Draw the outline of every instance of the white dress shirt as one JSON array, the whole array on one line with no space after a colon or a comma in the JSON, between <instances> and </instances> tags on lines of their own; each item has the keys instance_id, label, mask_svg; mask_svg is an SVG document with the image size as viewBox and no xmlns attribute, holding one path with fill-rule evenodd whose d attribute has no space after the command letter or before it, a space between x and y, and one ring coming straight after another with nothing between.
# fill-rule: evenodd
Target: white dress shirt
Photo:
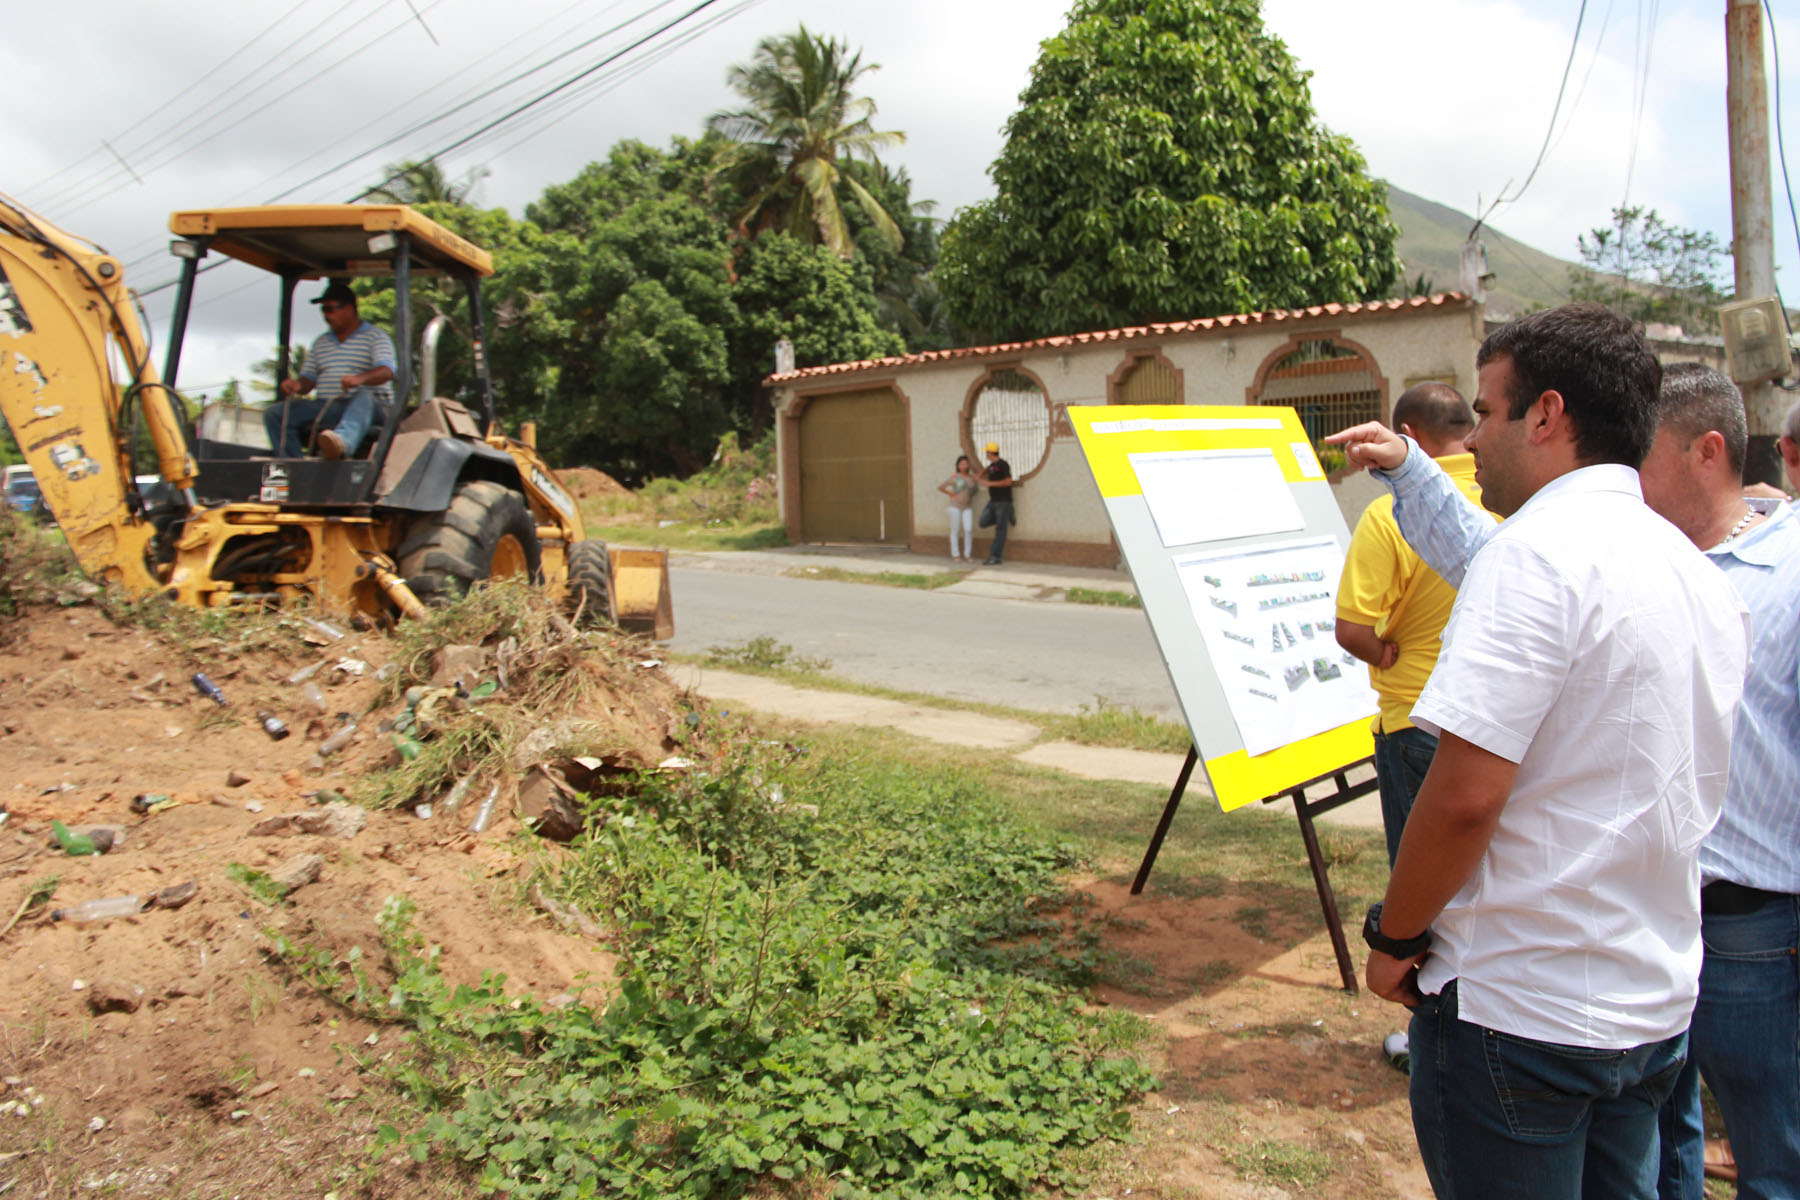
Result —
<instances>
[{"instance_id":1,"label":"white dress shirt","mask_svg":"<svg viewBox=\"0 0 1800 1200\"><path fill-rule=\"evenodd\" d=\"M1675 1036L1689 1024L1701 961L1698 848L1718 817L1725 791L1733 714L1742 691L1749 643L1748 612L1728 581L1679 532L1643 504L1636 471L1616 464L1583 468L1552 481L1503 524L1464 537L1449 501L1435 508L1435 463L1411 452L1390 479L1400 517L1409 498L1443 522L1445 539L1478 546L1464 573L1438 665L1412 714L1415 725L1434 733L1451 733L1520 766L1495 834L1475 872L1432 924L1435 942L1419 976L1421 990L1434 994L1456 978L1460 1018L1493 1030L1560 1044L1619 1050Z\"/></svg>"}]
</instances>

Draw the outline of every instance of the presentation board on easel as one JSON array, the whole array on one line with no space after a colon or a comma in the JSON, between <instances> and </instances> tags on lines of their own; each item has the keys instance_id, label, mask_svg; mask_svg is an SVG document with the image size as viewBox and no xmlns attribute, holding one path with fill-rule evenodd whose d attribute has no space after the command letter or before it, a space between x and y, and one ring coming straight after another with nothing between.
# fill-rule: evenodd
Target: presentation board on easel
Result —
<instances>
[{"instance_id":1,"label":"presentation board on easel","mask_svg":"<svg viewBox=\"0 0 1800 1200\"><path fill-rule=\"evenodd\" d=\"M1215 796L1224 811L1251 804L1370 756L1377 700L1364 665L1338 647L1335 636L1335 597L1350 536L1326 476L1292 408L1219 406L1073 406L1068 411Z\"/></svg>"}]
</instances>

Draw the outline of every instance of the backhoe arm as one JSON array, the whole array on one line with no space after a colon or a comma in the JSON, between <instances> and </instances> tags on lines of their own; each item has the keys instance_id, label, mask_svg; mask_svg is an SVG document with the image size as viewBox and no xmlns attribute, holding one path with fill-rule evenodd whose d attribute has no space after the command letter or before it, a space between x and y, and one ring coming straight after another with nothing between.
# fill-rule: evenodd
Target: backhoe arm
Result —
<instances>
[{"instance_id":1,"label":"backhoe arm","mask_svg":"<svg viewBox=\"0 0 1800 1200\"><path fill-rule=\"evenodd\" d=\"M126 500L133 473L124 416L133 400L140 404L163 477L175 493L190 500L197 467L189 453L175 400L150 360L148 343L118 262L0 196L0 408L76 558L90 577L142 592L160 586L145 557L154 529ZM107 358L109 345L117 352L129 383L122 389Z\"/></svg>"}]
</instances>

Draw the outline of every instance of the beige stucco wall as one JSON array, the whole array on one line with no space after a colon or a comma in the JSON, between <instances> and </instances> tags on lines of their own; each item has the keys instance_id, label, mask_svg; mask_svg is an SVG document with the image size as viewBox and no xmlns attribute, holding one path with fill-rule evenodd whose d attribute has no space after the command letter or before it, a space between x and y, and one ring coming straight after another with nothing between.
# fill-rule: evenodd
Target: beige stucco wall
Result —
<instances>
[{"instance_id":1,"label":"beige stucco wall","mask_svg":"<svg viewBox=\"0 0 1800 1200\"><path fill-rule=\"evenodd\" d=\"M1482 335L1480 309L1462 300L1437 305L1351 315L1301 317L1195 332L975 354L940 362L906 363L883 369L796 379L777 389L776 412L791 415L808 395L855 387L895 386L907 401L910 434L913 538L945 539L949 522L937 486L947 477L958 454L979 449L963 443L964 411L977 384L993 369L1011 366L1039 379L1054 406L1107 404L1109 379L1134 355L1161 353L1179 373L1184 403L1242 405L1263 366L1290 349L1295 339L1331 336L1365 350L1374 360L1388 406L1410 384L1427 378L1448 380L1472 396L1475 376L1474 357ZM1110 528L1083 456L1065 421L1052 421L1060 429L1039 469L1021 477L1017 525L1012 535L1023 559L1034 542L1050 557L1054 546L1110 547ZM1340 488L1340 504L1351 522L1378 490L1361 478ZM779 447L784 487L799 479L788 458L794 450L785 436Z\"/></svg>"}]
</instances>

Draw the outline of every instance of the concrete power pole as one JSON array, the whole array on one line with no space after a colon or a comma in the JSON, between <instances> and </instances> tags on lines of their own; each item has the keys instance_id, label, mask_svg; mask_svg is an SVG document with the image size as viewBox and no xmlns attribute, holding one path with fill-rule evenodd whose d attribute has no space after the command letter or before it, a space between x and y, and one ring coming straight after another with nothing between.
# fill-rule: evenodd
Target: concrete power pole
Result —
<instances>
[{"instance_id":1,"label":"concrete power pole","mask_svg":"<svg viewBox=\"0 0 1800 1200\"><path fill-rule=\"evenodd\" d=\"M1736 297L1742 300L1775 294L1773 251L1769 103L1764 68L1763 13L1760 0L1727 0L1726 24L1728 73L1727 91ZM1780 483L1781 469L1777 444L1788 396L1767 381L1740 382L1744 397L1750 437L1746 482Z\"/></svg>"}]
</instances>

